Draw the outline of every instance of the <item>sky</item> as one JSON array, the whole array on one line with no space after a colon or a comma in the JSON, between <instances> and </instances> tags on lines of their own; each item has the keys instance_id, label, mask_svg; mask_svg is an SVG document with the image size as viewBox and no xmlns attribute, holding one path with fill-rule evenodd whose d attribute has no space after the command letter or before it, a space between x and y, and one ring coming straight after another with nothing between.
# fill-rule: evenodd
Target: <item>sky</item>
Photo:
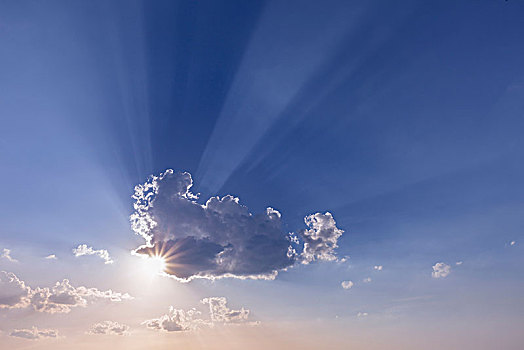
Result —
<instances>
[{"instance_id":1,"label":"sky","mask_svg":"<svg viewBox=\"0 0 524 350\"><path fill-rule=\"evenodd\" d=\"M247 1L81 0L17 1L0 0L0 178L4 200L0 201L0 349L10 349L296 349L407 350L414 349L521 349L524 342L524 220L524 64L524 2L512 0L452 1Z\"/></svg>"}]
</instances>

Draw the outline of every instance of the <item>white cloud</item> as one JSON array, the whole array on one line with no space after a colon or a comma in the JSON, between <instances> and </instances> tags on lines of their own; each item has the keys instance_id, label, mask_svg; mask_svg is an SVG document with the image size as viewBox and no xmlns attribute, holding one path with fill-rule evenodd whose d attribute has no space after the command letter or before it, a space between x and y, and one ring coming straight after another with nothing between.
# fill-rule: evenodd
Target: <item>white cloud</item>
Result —
<instances>
[{"instance_id":1,"label":"white cloud","mask_svg":"<svg viewBox=\"0 0 524 350\"><path fill-rule=\"evenodd\" d=\"M350 258L350 256L346 256L348 255L344 256L343 258L338 259L339 264L340 263L344 263L347 262Z\"/></svg>"},{"instance_id":2,"label":"white cloud","mask_svg":"<svg viewBox=\"0 0 524 350\"><path fill-rule=\"evenodd\" d=\"M352 281L348 280L349 281L342 281L341 284L342 288L347 289L351 289L353 287L354 283Z\"/></svg>"},{"instance_id":3,"label":"white cloud","mask_svg":"<svg viewBox=\"0 0 524 350\"><path fill-rule=\"evenodd\" d=\"M29 300L31 289L13 273L2 271L0 271L0 309L23 308L29 306Z\"/></svg>"},{"instance_id":4,"label":"white cloud","mask_svg":"<svg viewBox=\"0 0 524 350\"><path fill-rule=\"evenodd\" d=\"M116 302L134 299L129 294L125 293L124 294L111 291L112 290L102 291L95 288L87 288L83 286L77 287L72 286L67 278L51 287L40 287L32 288L28 286L15 275L9 272L0 271L0 308L9 309L30 307L39 312L54 313L69 313L73 307L86 307L89 303L101 300Z\"/></svg>"},{"instance_id":5,"label":"white cloud","mask_svg":"<svg viewBox=\"0 0 524 350\"><path fill-rule=\"evenodd\" d=\"M201 313L194 308L187 311L175 308L171 306L168 313L161 316L159 318L147 320L142 323L149 329L158 330L168 332L177 332L194 330L206 324L204 320L197 318Z\"/></svg>"},{"instance_id":6,"label":"white cloud","mask_svg":"<svg viewBox=\"0 0 524 350\"><path fill-rule=\"evenodd\" d=\"M52 260L57 260L57 258L55 254L52 254L47 256L43 259Z\"/></svg>"},{"instance_id":7,"label":"white cloud","mask_svg":"<svg viewBox=\"0 0 524 350\"><path fill-rule=\"evenodd\" d=\"M161 316L161 317L144 321L143 324L150 329L168 332L179 332L195 330L204 327L212 327L216 325L241 324L252 325L258 323L248 322L249 314L249 310L242 308L238 310L229 309L227 305L227 299L223 297L209 297L201 300L201 303L209 306L209 319L204 319L200 318L202 313L194 308L187 311L175 308L171 306L168 313Z\"/></svg>"},{"instance_id":8,"label":"white cloud","mask_svg":"<svg viewBox=\"0 0 524 350\"><path fill-rule=\"evenodd\" d=\"M3 258L11 262L18 262L17 260L11 257L11 250L6 248L4 248L2 254L1 253L0 258Z\"/></svg>"},{"instance_id":9,"label":"white cloud","mask_svg":"<svg viewBox=\"0 0 524 350\"><path fill-rule=\"evenodd\" d=\"M298 235L293 233L289 234L283 230L280 212L270 207L260 214L252 214L247 207L241 205L238 198L228 195L221 197L211 197L203 204L199 204L197 196L190 191L193 183L190 173L180 173L169 169L157 176L151 176L146 183L136 186L134 196L134 212L130 217L133 231L145 239L145 245L139 247L132 253L146 255L162 255L167 265L165 273L181 281L188 281L195 278L205 278L212 279L225 277L261 279L274 279L279 271L287 269L299 261L306 263L316 260L337 260L334 251L337 246L337 240L344 231L337 229L331 213L309 215L305 220L309 228ZM297 253L296 247L300 244L299 235L305 242L301 253Z\"/></svg>"},{"instance_id":10,"label":"white cloud","mask_svg":"<svg viewBox=\"0 0 524 350\"><path fill-rule=\"evenodd\" d=\"M383 267L382 265L376 265L373 267L375 269L373 270L382 271Z\"/></svg>"},{"instance_id":11,"label":"white cloud","mask_svg":"<svg viewBox=\"0 0 524 350\"><path fill-rule=\"evenodd\" d=\"M243 308L239 310L232 310L227 307L227 299L224 297L209 297L201 300L201 303L209 305L209 311L212 322L217 323L223 323L242 322L247 321L250 311Z\"/></svg>"},{"instance_id":12,"label":"white cloud","mask_svg":"<svg viewBox=\"0 0 524 350\"><path fill-rule=\"evenodd\" d=\"M128 325L122 324L112 321L104 321L104 322L93 324L87 334L100 335L127 335L130 328Z\"/></svg>"},{"instance_id":13,"label":"white cloud","mask_svg":"<svg viewBox=\"0 0 524 350\"><path fill-rule=\"evenodd\" d=\"M510 246L515 246L516 245L516 241L511 241L510 244Z\"/></svg>"},{"instance_id":14,"label":"white cloud","mask_svg":"<svg viewBox=\"0 0 524 350\"><path fill-rule=\"evenodd\" d=\"M455 264L458 266L462 265L463 263L463 261L457 261Z\"/></svg>"},{"instance_id":15,"label":"white cloud","mask_svg":"<svg viewBox=\"0 0 524 350\"><path fill-rule=\"evenodd\" d=\"M370 283L372 281L371 277L366 277L368 278L364 278L363 281L365 283Z\"/></svg>"},{"instance_id":16,"label":"white cloud","mask_svg":"<svg viewBox=\"0 0 524 350\"><path fill-rule=\"evenodd\" d=\"M437 263L431 268L433 268L432 275L433 278L444 278L448 276L451 272L451 266L446 264L442 262Z\"/></svg>"},{"instance_id":17,"label":"white cloud","mask_svg":"<svg viewBox=\"0 0 524 350\"><path fill-rule=\"evenodd\" d=\"M11 331L9 335L13 337L17 337L32 340L36 340L44 338L58 338L58 331L51 329L43 329L39 330L37 327L33 327L30 329L18 329Z\"/></svg>"},{"instance_id":18,"label":"white cloud","mask_svg":"<svg viewBox=\"0 0 524 350\"><path fill-rule=\"evenodd\" d=\"M95 255L99 257L105 261L105 264L111 264L115 261L111 258L108 251L104 249L95 250L93 247L90 247L85 244L82 244L72 250L75 256L76 257L88 255Z\"/></svg>"},{"instance_id":19,"label":"white cloud","mask_svg":"<svg viewBox=\"0 0 524 350\"><path fill-rule=\"evenodd\" d=\"M337 244L338 240L344 231L336 227L336 223L331 213L327 212L324 214L318 213L307 216L304 220L309 229L301 232L301 236L305 241L303 251L301 255L304 263L309 263L316 260L332 261L336 260L335 250L338 246Z\"/></svg>"},{"instance_id":20,"label":"white cloud","mask_svg":"<svg viewBox=\"0 0 524 350\"><path fill-rule=\"evenodd\" d=\"M366 312L358 312L357 314L357 318L358 316L359 318L368 316L368 313Z\"/></svg>"}]
</instances>

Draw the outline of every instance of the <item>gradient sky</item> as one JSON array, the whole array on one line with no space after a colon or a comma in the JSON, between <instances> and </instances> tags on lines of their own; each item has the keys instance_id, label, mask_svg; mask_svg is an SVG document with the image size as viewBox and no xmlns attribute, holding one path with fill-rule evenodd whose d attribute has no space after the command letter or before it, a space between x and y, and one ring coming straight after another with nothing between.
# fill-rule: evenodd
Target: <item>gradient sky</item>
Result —
<instances>
[{"instance_id":1,"label":"gradient sky","mask_svg":"<svg viewBox=\"0 0 524 350\"><path fill-rule=\"evenodd\" d=\"M397 349L522 349L524 342L524 220L524 2L514 0L450 1L214 1L0 0L0 177L3 199L0 204L0 325L0 349L350 349L354 350ZM159 267L156 260L131 253L146 242L130 225L135 187L168 170L175 170L148 211L158 224L150 244L179 247L173 270ZM175 189L190 172L196 199ZM214 209L203 206L211 196L237 196L244 209L227 197ZM236 253L226 266L206 259L226 252ZM319 226L306 226L304 218L318 212ZM304 244L313 238L324 245L316 250ZM201 278L181 282L182 270ZM296 248L295 255L285 255L288 244ZM268 206L278 211L282 217L266 212Z\"/></svg>"}]
</instances>

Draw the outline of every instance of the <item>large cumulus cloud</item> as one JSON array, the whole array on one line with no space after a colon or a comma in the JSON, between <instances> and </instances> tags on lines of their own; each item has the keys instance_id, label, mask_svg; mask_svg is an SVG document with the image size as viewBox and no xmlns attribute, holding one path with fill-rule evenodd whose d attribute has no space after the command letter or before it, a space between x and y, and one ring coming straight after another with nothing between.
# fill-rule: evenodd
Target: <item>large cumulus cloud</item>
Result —
<instances>
[{"instance_id":1,"label":"large cumulus cloud","mask_svg":"<svg viewBox=\"0 0 524 350\"><path fill-rule=\"evenodd\" d=\"M129 294L114 292L111 290L101 291L96 288L88 288L83 286L75 287L66 279L57 283L51 287L40 287L32 288L28 286L14 274L10 272L0 271L0 309L31 308L39 312L54 313L69 313L73 307L86 307L89 303L100 300L116 302L133 299Z\"/></svg>"},{"instance_id":2,"label":"large cumulus cloud","mask_svg":"<svg viewBox=\"0 0 524 350\"><path fill-rule=\"evenodd\" d=\"M282 230L281 214L273 208L267 208L264 213L253 214L235 197L228 195L221 197L211 197L203 204L198 203L198 197L190 191L193 183L190 173L178 172L169 169L157 176L151 176L146 183L136 186L134 196L134 212L130 217L133 231L145 239L145 244L137 248L133 253L153 256L160 255L166 260L166 273L180 280L186 281L196 278L213 278L227 277L265 279L272 279L281 271L299 262L307 263L317 260L336 260L335 251L337 241L343 231L337 228L331 213L317 213L306 217L305 221L308 228L296 234L290 234ZM299 236L304 242L302 252L296 252L300 243Z\"/></svg>"}]
</instances>

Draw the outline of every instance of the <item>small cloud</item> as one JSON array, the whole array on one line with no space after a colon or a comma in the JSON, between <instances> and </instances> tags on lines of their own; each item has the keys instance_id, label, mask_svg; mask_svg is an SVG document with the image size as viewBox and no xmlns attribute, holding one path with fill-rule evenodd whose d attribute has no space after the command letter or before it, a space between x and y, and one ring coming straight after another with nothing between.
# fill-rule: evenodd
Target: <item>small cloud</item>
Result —
<instances>
[{"instance_id":1,"label":"small cloud","mask_svg":"<svg viewBox=\"0 0 524 350\"><path fill-rule=\"evenodd\" d=\"M363 280L364 283L369 283L373 280L369 277L365 278Z\"/></svg>"},{"instance_id":2,"label":"small cloud","mask_svg":"<svg viewBox=\"0 0 524 350\"><path fill-rule=\"evenodd\" d=\"M343 257L338 260L339 263L343 263L347 262L350 258L351 257L347 255Z\"/></svg>"},{"instance_id":3,"label":"small cloud","mask_svg":"<svg viewBox=\"0 0 524 350\"><path fill-rule=\"evenodd\" d=\"M82 244L72 250L76 258L77 257L87 255L95 255L99 257L105 261L105 264L112 264L114 261L109 255L108 251L104 249L95 250L93 247L89 247L85 244Z\"/></svg>"},{"instance_id":4,"label":"small cloud","mask_svg":"<svg viewBox=\"0 0 524 350\"><path fill-rule=\"evenodd\" d=\"M514 246L518 243L517 242L513 240L513 242L512 240L509 244L510 246Z\"/></svg>"},{"instance_id":5,"label":"small cloud","mask_svg":"<svg viewBox=\"0 0 524 350\"><path fill-rule=\"evenodd\" d=\"M195 330L204 327L212 327L216 325L237 324L254 325L258 323L248 322L250 311L243 308L236 310L230 309L227 305L227 299L223 297L209 297L201 300L201 303L209 305L209 319L204 319L200 318L201 312L193 308L187 311L175 308L171 306L168 313L158 318L147 320L142 323L149 329L167 332L181 332Z\"/></svg>"},{"instance_id":6,"label":"small cloud","mask_svg":"<svg viewBox=\"0 0 524 350\"><path fill-rule=\"evenodd\" d=\"M57 258L55 254L52 254L47 256L43 259L52 260L57 260Z\"/></svg>"},{"instance_id":7,"label":"small cloud","mask_svg":"<svg viewBox=\"0 0 524 350\"><path fill-rule=\"evenodd\" d=\"M358 312L357 315L357 317L361 318L364 317L368 316L368 313L366 312Z\"/></svg>"},{"instance_id":8,"label":"small cloud","mask_svg":"<svg viewBox=\"0 0 524 350\"><path fill-rule=\"evenodd\" d=\"M224 297L209 297L201 300L201 304L207 304L209 307L209 313L211 317L212 322L217 323L239 323L247 321L250 311L243 308L239 310L233 310L228 308L227 303L227 299Z\"/></svg>"},{"instance_id":9,"label":"small cloud","mask_svg":"<svg viewBox=\"0 0 524 350\"><path fill-rule=\"evenodd\" d=\"M119 322L108 321L104 321L104 322L93 324L87 334L100 335L118 335L120 336L127 335L130 328L128 325L117 323Z\"/></svg>"},{"instance_id":10,"label":"small cloud","mask_svg":"<svg viewBox=\"0 0 524 350\"><path fill-rule=\"evenodd\" d=\"M309 229L301 232L301 236L305 242L302 254L302 262L306 264L316 260L325 261L336 261L335 249L338 247L337 241L342 235L344 231L336 227L336 223L331 213L328 212L324 213L318 213L307 216L304 220Z\"/></svg>"},{"instance_id":11,"label":"small cloud","mask_svg":"<svg viewBox=\"0 0 524 350\"><path fill-rule=\"evenodd\" d=\"M345 289L351 289L353 287L354 283L352 281L348 280L349 281L342 281L341 284L342 288Z\"/></svg>"},{"instance_id":12,"label":"small cloud","mask_svg":"<svg viewBox=\"0 0 524 350\"><path fill-rule=\"evenodd\" d=\"M382 265L376 265L373 267L375 269L373 270L382 271L383 267Z\"/></svg>"},{"instance_id":13,"label":"small cloud","mask_svg":"<svg viewBox=\"0 0 524 350\"><path fill-rule=\"evenodd\" d=\"M437 263L431 268L433 268L432 275L433 278L444 278L448 276L451 272L451 266L446 264L442 262Z\"/></svg>"},{"instance_id":14,"label":"small cloud","mask_svg":"<svg viewBox=\"0 0 524 350\"><path fill-rule=\"evenodd\" d=\"M457 261L455 264L458 266L462 265L463 263L463 261Z\"/></svg>"},{"instance_id":15,"label":"small cloud","mask_svg":"<svg viewBox=\"0 0 524 350\"><path fill-rule=\"evenodd\" d=\"M17 262L19 261L11 257L11 250L6 248L4 248L2 254L1 253L0 258L2 258L6 259L11 262Z\"/></svg>"},{"instance_id":16,"label":"small cloud","mask_svg":"<svg viewBox=\"0 0 524 350\"><path fill-rule=\"evenodd\" d=\"M177 309L171 306L168 313L161 316L159 318L147 320L141 323L150 329L167 332L180 332L194 330L206 323L202 320L195 317L202 313L193 308L187 311L181 309Z\"/></svg>"},{"instance_id":17,"label":"small cloud","mask_svg":"<svg viewBox=\"0 0 524 350\"><path fill-rule=\"evenodd\" d=\"M40 330L36 327L32 327L32 329L17 329L12 331L9 335L13 337L17 337L32 340L37 340L45 338L58 338L58 331L51 329L44 329Z\"/></svg>"}]
</instances>

